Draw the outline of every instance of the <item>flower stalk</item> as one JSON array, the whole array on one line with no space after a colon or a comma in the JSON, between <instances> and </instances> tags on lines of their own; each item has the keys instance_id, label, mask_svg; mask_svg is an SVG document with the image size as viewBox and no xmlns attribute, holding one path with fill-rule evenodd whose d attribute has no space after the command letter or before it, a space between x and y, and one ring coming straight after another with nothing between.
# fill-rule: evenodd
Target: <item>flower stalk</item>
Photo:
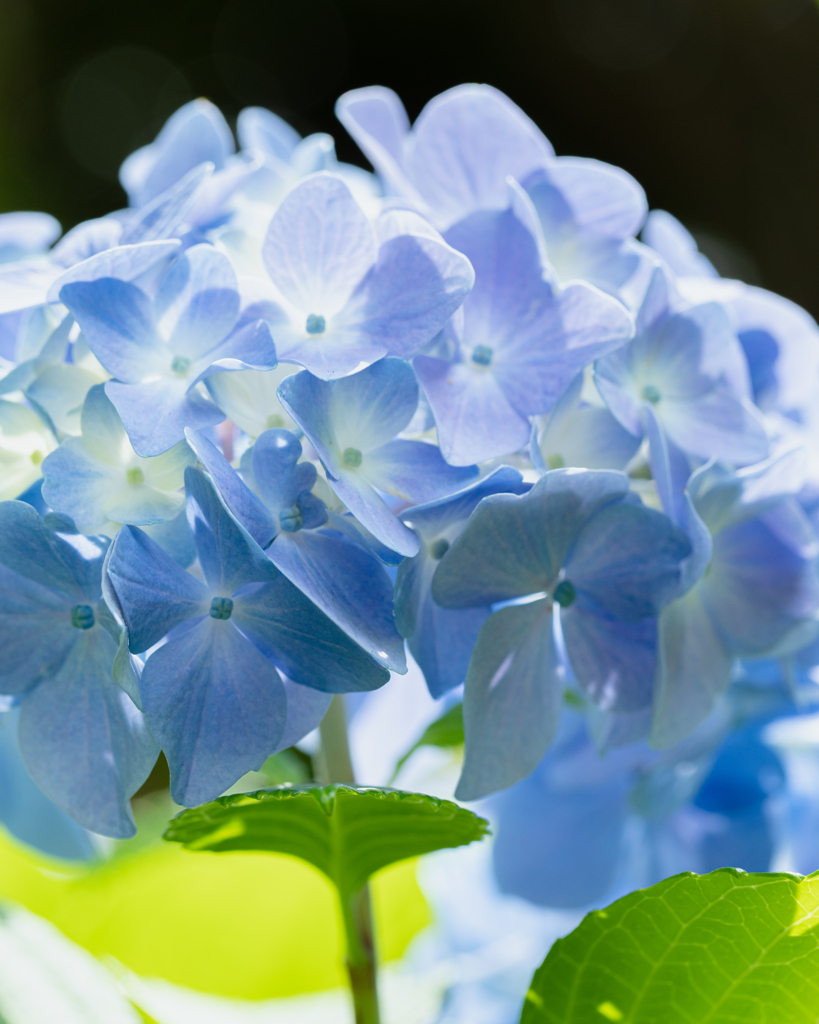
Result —
<instances>
[{"instance_id":1,"label":"flower stalk","mask_svg":"<svg viewBox=\"0 0 819 1024\"><path fill-rule=\"evenodd\" d=\"M377 989L377 972L369 884L349 896L340 893L347 950L345 961L353 997L356 1024L379 1024L380 1020ZM355 785L355 780L347 732L346 715L342 695L335 695L320 725L321 746L320 771L325 782Z\"/></svg>"}]
</instances>

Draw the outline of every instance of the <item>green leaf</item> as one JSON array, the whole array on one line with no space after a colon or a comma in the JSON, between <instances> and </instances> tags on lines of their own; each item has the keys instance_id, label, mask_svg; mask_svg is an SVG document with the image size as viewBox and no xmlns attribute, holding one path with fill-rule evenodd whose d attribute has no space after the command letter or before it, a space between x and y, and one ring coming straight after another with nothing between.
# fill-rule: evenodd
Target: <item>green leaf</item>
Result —
<instances>
[{"instance_id":1,"label":"green leaf","mask_svg":"<svg viewBox=\"0 0 819 1024\"><path fill-rule=\"evenodd\" d=\"M819 873L805 877L788 874L749 874L727 867L703 876L688 873L675 876L645 890L637 890L603 910L590 913L573 933L556 942L532 980L520 1024L592 1024L596 1021L636 1024L815 1024L819 1015Z\"/></svg>"},{"instance_id":2,"label":"green leaf","mask_svg":"<svg viewBox=\"0 0 819 1024\"><path fill-rule=\"evenodd\" d=\"M464 743L463 705L459 703L454 705L437 720L430 724L420 738L397 763L393 775L394 779L402 767L415 751L424 746L433 746L441 748L449 748L462 747Z\"/></svg>"},{"instance_id":3,"label":"green leaf","mask_svg":"<svg viewBox=\"0 0 819 1024\"><path fill-rule=\"evenodd\" d=\"M442 848L466 845L487 835L487 822L454 803L421 794L371 788L330 785L280 788L230 796L182 812L171 822L164 839L182 844L189 850L223 852L242 850L266 851L290 854L311 863L333 881L343 896L358 891L372 874L390 864Z\"/></svg>"}]
</instances>

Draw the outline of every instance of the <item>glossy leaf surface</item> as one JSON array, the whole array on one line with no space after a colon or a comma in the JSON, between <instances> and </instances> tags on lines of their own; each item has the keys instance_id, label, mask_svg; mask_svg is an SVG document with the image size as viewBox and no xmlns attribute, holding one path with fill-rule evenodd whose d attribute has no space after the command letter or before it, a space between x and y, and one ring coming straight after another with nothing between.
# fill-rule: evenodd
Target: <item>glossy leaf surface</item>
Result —
<instances>
[{"instance_id":1,"label":"glossy leaf surface","mask_svg":"<svg viewBox=\"0 0 819 1024\"><path fill-rule=\"evenodd\" d=\"M169 841L182 843L189 850L222 852L255 850L289 854L310 862L335 883L341 893L350 894L360 889L371 875L390 864L439 849L460 846L482 838L487 832L487 822L450 801L399 791L332 785L324 787L289 787L228 796L181 813L171 824L164 837Z\"/></svg>"},{"instance_id":2,"label":"glossy leaf surface","mask_svg":"<svg viewBox=\"0 0 819 1024\"><path fill-rule=\"evenodd\" d=\"M650 888L633 892L605 909L591 912L573 933L557 941L532 980L520 1024L589 1024L594 1021L628 1022L632 1024L727 1024L742 1021L746 1024L813 1024L819 1015L819 875L803 876L782 873L749 874L729 867L701 876L689 873L673 876Z\"/></svg>"}]
</instances>

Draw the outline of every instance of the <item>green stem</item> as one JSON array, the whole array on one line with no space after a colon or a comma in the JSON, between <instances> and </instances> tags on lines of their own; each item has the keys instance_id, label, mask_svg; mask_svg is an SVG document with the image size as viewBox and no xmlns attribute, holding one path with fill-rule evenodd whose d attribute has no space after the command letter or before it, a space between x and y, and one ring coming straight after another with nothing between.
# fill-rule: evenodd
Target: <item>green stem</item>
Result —
<instances>
[{"instance_id":1,"label":"green stem","mask_svg":"<svg viewBox=\"0 0 819 1024\"><path fill-rule=\"evenodd\" d=\"M351 895L340 893L347 948L345 961L353 996L356 1024L380 1024L377 990L377 980L369 884L365 884L363 888ZM348 741L344 703L341 695L335 695L320 726L321 746L321 773L325 782L356 785Z\"/></svg>"}]
</instances>

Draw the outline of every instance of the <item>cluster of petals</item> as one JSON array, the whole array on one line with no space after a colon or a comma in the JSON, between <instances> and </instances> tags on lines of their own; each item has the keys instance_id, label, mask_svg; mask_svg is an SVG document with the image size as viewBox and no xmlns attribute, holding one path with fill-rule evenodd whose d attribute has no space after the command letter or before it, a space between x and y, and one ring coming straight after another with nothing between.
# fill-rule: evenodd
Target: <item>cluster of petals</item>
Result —
<instances>
[{"instance_id":1,"label":"cluster of petals","mask_svg":"<svg viewBox=\"0 0 819 1024\"><path fill-rule=\"evenodd\" d=\"M116 837L133 832L129 803L162 749L170 767L173 798L191 806L215 797L318 726L332 694L375 691L415 660L435 700L464 692L465 754L457 798L470 801L503 790L495 868L502 885L540 903L560 898L524 884L515 824L523 813L560 805L559 764L610 750L617 766L572 805L610 809L612 844L619 841L634 773L672 769L693 741L705 759L725 740L724 709L740 664L776 664L808 677L819 630L816 518L819 501L819 328L802 309L761 289L721 278L672 215L653 210L631 175L599 161L561 156L513 101L489 86L463 85L432 99L412 126L397 95L381 87L354 90L338 100L337 114L375 171L338 163L330 136L301 137L272 112L252 107L239 115L236 139L219 111L203 99L186 105L120 169L129 207L66 232L44 213L0 215L0 644L0 688L13 741L0 748L19 778L35 782L58 849L83 849L75 826Z\"/></svg>"}]
</instances>

